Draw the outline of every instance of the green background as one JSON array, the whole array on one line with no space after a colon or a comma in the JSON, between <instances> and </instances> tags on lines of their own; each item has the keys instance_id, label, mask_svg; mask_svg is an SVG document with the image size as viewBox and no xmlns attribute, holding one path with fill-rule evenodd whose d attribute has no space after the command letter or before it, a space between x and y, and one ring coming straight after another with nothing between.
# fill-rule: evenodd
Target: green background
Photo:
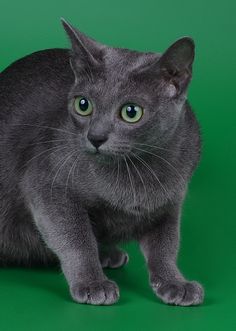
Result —
<instances>
[{"instance_id":1,"label":"green background","mask_svg":"<svg viewBox=\"0 0 236 331\"><path fill-rule=\"evenodd\" d=\"M235 78L236 74L236 2L232 0L218 1L214 0L182 1L131 1L127 0L111 1L106 0L94 1L90 0L58 1L0 1L0 71L13 61L27 54L40 49L70 46L58 19L63 16L84 32L98 40L113 46L125 47L145 51L163 51L180 36L191 35L196 43L196 58L193 78L189 94L189 98L201 124L203 143L203 154L201 162L191 182L183 213L179 264L187 278L199 280L205 286L206 296L204 304L198 307L175 307L164 305L154 295L148 285L147 273L144 261L135 243L129 244L130 262L128 266L119 270L109 272L110 277L118 282L121 292L121 299L116 305L107 307L98 307L75 304L71 299L63 275L55 270L44 270L4 269L0 270L0 331L13 330L129 330L231 330L236 330L236 309L235 298L236 292L235 221L235 188L236 90Z\"/></svg>"}]
</instances>

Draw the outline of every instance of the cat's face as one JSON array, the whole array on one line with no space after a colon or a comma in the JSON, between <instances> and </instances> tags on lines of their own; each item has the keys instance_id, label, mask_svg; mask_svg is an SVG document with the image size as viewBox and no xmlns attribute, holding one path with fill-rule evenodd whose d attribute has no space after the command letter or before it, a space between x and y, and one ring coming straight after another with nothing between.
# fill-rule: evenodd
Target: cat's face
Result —
<instances>
[{"instance_id":1,"label":"cat's face","mask_svg":"<svg viewBox=\"0 0 236 331\"><path fill-rule=\"evenodd\" d=\"M191 38L182 38L175 43L161 56L156 53L146 53L118 48L112 48L98 43L71 27L68 23L64 22L64 26L72 42L72 54L71 63L75 76L75 83L69 96L69 110L73 123L76 127L80 140L81 147L88 153L110 155L119 155L139 153L140 144L163 145L172 134L178 123L181 113L181 109L186 97L187 86L191 78L191 67L194 56L194 46Z\"/></svg>"}]
</instances>

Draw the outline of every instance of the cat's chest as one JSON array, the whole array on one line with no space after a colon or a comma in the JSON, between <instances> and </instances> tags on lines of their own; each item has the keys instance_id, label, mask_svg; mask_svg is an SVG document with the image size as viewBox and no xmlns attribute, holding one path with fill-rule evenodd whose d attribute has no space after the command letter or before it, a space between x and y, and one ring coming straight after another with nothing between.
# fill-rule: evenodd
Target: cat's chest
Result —
<instances>
[{"instance_id":1,"label":"cat's chest","mask_svg":"<svg viewBox=\"0 0 236 331\"><path fill-rule=\"evenodd\" d=\"M121 213L123 218L128 218L134 220L138 218L148 217L152 214L163 204L166 197L155 183L144 181L140 183L138 181L130 183L125 180L121 177L119 181L115 181L110 178L100 182L97 179L96 185L92 185L89 192L89 201L88 203L90 208L96 208L102 206L100 213L109 209L109 213L112 214L112 219L120 218Z\"/></svg>"},{"instance_id":2,"label":"cat's chest","mask_svg":"<svg viewBox=\"0 0 236 331\"><path fill-rule=\"evenodd\" d=\"M100 204L100 206L93 207L89 208L88 212L91 220L94 232L98 240L104 243L111 243L113 244L122 240L123 241L134 239L138 238L138 234L141 230L141 232L150 225L152 217L146 213L142 213L139 211L127 211L123 209L115 209L111 206L104 204Z\"/></svg>"},{"instance_id":3,"label":"cat's chest","mask_svg":"<svg viewBox=\"0 0 236 331\"><path fill-rule=\"evenodd\" d=\"M142 180L139 178L134 178L134 173L131 180L128 175L119 174L119 177L115 171L105 176L90 178L90 181L86 183L88 188L86 202L90 217L94 226L94 231L98 233L98 237L104 237L108 240L114 241L122 239L128 239L132 238L141 230L149 225L151 220L155 219L158 214L161 207L165 204L167 195L166 194L167 191L163 191L162 187L151 178L143 174Z\"/></svg>"},{"instance_id":4,"label":"cat's chest","mask_svg":"<svg viewBox=\"0 0 236 331\"><path fill-rule=\"evenodd\" d=\"M84 192L86 201L88 204L89 208L95 208L102 205L104 210L108 206L114 213L113 218L116 218L116 212L123 213L123 217L134 218L133 219L147 217L152 214L169 200L174 191L174 186L165 178L160 176L156 167L153 164L153 173L146 172L142 169L139 169L139 177L134 169L129 169L129 171L125 168L119 167L116 165L108 167L94 168L90 163L89 172L90 176L85 176L81 177L81 183L86 189Z\"/></svg>"},{"instance_id":5,"label":"cat's chest","mask_svg":"<svg viewBox=\"0 0 236 331\"><path fill-rule=\"evenodd\" d=\"M167 187L164 191L162 186L158 185L159 184L149 178L144 176L142 181L136 178L134 178L131 180L125 176L121 177L117 180L112 177L108 177L103 179L94 186L93 189L94 196L96 200L100 201L101 204L110 206L114 210L118 210L128 215L132 215L135 217L145 216L153 213L157 209L165 202L168 197Z\"/></svg>"}]
</instances>

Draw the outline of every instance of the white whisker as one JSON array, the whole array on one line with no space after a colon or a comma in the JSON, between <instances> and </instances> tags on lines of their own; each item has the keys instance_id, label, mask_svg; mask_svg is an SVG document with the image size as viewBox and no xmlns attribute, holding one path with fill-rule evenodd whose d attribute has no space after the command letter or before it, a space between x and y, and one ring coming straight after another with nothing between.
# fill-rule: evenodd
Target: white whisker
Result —
<instances>
[{"instance_id":1,"label":"white whisker","mask_svg":"<svg viewBox=\"0 0 236 331\"><path fill-rule=\"evenodd\" d=\"M118 161L117 166L117 175L115 185L115 189L117 187L118 188L119 179L120 165L119 158L116 160Z\"/></svg>"},{"instance_id":2,"label":"white whisker","mask_svg":"<svg viewBox=\"0 0 236 331\"><path fill-rule=\"evenodd\" d=\"M138 150L143 152L154 156L162 160L172 168L179 177L180 177L184 184L185 182L185 181L183 177L175 167L168 161L164 158L156 154L146 150L134 147L134 149Z\"/></svg>"},{"instance_id":3,"label":"white whisker","mask_svg":"<svg viewBox=\"0 0 236 331\"><path fill-rule=\"evenodd\" d=\"M179 153L180 150L185 150L187 149L181 148L176 149L178 150L174 150L158 146L149 144L141 143L134 143L134 145L146 146L149 147L161 150L167 151L173 153Z\"/></svg>"},{"instance_id":4,"label":"white whisker","mask_svg":"<svg viewBox=\"0 0 236 331\"><path fill-rule=\"evenodd\" d=\"M55 146L53 147L48 149L44 151L43 151L35 156L33 157L25 163L23 167L25 166L33 160L46 153L46 152L57 150L61 150L66 149L69 147L67 146Z\"/></svg>"},{"instance_id":5,"label":"white whisker","mask_svg":"<svg viewBox=\"0 0 236 331\"><path fill-rule=\"evenodd\" d=\"M127 156L128 158L133 165L133 166L135 169L142 183L145 193L146 199L148 206L148 212L150 209L150 205L149 201L146 187L144 181L140 172L133 161L132 160L127 154ZM131 153L135 156L133 157L136 157L134 153Z\"/></svg>"},{"instance_id":6,"label":"white whisker","mask_svg":"<svg viewBox=\"0 0 236 331\"><path fill-rule=\"evenodd\" d=\"M28 144L28 146L33 146L43 144L58 142L75 141L72 139L67 140L69 139L65 140L66 139L56 139L54 140L49 140L37 142Z\"/></svg>"},{"instance_id":7,"label":"white whisker","mask_svg":"<svg viewBox=\"0 0 236 331\"><path fill-rule=\"evenodd\" d=\"M63 160L64 160L59 167L52 181L51 187L50 190L51 199L52 201L53 193L53 187L56 179L59 173L62 168L73 155L76 152L72 152L70 151ZM62 161L60 160L61 161L57 163L57 165Z\"/></svg>"},{"instance_id":8,"label":"white whisker","mask_svg":"<svg viewBox=\"0 0 236 331\"><path fill-rule=\"evenodd\" d=\"M126 156L123 157L123 158L125 162L129 178L131 186L133 192L134 202L134 207L136 204L136 197L135 190L131 176L130 170L126 159Z\"/></svg>"},{"instance_id":9,"label":"white whisker","mask_svg":"<svg viewBox=\"0 0 236 331\"><path fill-rule=\"evenodd\" d=\"M161 182L157 175L156 174L153 170L147 163L147 162L143 160L140 156L136 155L136 158L151 172L154 177L158 182L162 189L165 194L169 199L171 202L171 198L168 192Z\"/></svg>"},{"instance_id":10,"label":"white whisker","mask_svg":"<svg viewBox=\"0 0 236 331\"><path fill-rule=\"evenodd\" d=\"M66 130L61 129L48 126L37 125L29 124L12 124L12 126L25 126L34 127L48 129L62 132L73 135L77 135L76 136L78 135L74 133Z\"/></svg>"},{"instance_id":11,"label":"white whisker","mask_svg":"<svg viewBox=\"0 0 236 331\"><path fill-rule=\"evenodd\" d=\"M77 156L74 161L68 173L68 176L66 181L65 192L65 199L67 195L68 183L69 185L69 179L74 167L75 167L76 164L78 159L78 156ZM78 153L77 152L76 150L73 154L74 156L74 153Z\"/></svg>"}]
</instances>

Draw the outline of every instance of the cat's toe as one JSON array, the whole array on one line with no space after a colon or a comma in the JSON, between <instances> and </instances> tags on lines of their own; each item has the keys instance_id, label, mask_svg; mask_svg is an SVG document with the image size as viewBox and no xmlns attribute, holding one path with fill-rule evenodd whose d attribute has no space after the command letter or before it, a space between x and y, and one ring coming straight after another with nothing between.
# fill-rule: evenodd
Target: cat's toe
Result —
<instances>
[{"instance_id":1,"label":"cat's toe","mask_svg":"<svg viewBox=\"0 0 236 331\"><path fill-rule=\"evenodd\" d=\"M77 283L76 285L72 286L70 290L72 297L76 302L89 304L96 305L110 305L115 303L119 298L119 289L116 283L112 281L108 280L105 280L101 281L96 281L88 283Z\"/></svg>"},{"instance_id":2,"label":"cat's toe","mask_svg":"<svg viewBox=\"0 0 236 331\"><path fill-rule=\"evenodd\" d=\"M164 303L170 304L184 306L198 305L202 303L204 298L204 291L201 285L194 281L190 282L171 281L161 284L152 284L153 289L157 296L161 298Z\"/></svg>"},{"instance_id":3,"label":"cat's toe","mask_svg":"<svg viewBox=\"0 0 236 331\"><path fill-rule=\"evenodd\" d=\"M110 268L115 269L127 264L129 260L129 257L127 253L123 251L119 250L118 250L111 252L102 254L100 257L100 261L103 268Z\"/></svg>"}]
</instances>

